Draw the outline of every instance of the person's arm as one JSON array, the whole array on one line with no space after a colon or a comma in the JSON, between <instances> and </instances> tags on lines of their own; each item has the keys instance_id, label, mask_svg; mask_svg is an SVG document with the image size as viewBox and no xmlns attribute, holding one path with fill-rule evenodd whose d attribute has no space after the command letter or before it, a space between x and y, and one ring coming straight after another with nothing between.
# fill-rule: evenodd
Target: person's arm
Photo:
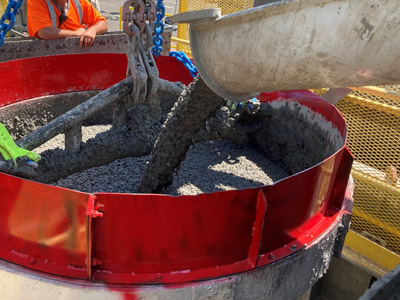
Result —
<instances>
[{"instance_id":1,"label":"person's arm","mask_svg":"<svg viewBox=\"0 0 400 300\"><path fill-rule=\"evenodd\" d=\"M85 33L85 29L84 28L80 28L76 30L71 30L61 29L53 26L49 26L41 29L37 32L38 37L42 39L48 40L53 39L58 39L70 37L80 37Z\"/></svg>"},{"instance_id":2,"label":"person's arm","mask_svg":"<svg viewBox=\"0 0 400 300\"><path fill-rule=\"evenodd\" d=\"M93 25L88 28L81 36L79 47L85 46L89 46L93 45L95 37L102 34L106 33L108 30L108 25L106 21L104 20L100 20Z\"/></svg>"},{"instance_id":3,"label":"person's arm","mask_svg":"<svg viewBox=\"0 0 400 300\"><path fill-rule=\"evenodd\" d=\"M40 38L38 32L42 29L49 27L53 27L56 25L52 23L50 16L48 7L45 0L27 0L27 18L29 35L35 37Z\"/></svg>"}]
</instances>

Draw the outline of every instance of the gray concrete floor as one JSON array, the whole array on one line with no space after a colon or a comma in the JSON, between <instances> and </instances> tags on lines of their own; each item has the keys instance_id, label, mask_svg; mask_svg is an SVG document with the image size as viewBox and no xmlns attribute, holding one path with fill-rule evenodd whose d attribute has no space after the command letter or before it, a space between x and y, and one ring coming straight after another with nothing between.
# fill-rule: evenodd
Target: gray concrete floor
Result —
<instances>
[{"instance_id":1,"label":"gray concrete floor","mask_svg":"<svg viewBox=\"0 0 400 300\"><path fill-rule=\"evenodd\" d=\"M310 297L310 300L358 300L363 295L370 285L372 277L370 274L342 258L333 258L325 275L313 286Z\"/></svg>"},{"instance_id":2,"label":"gray concrete floor","mask_svg":"<svg viewBox=\"0 0 400 300\"><path fill-rule=\"evenodd\" d=\"M99 0L100 10L102 14L107 20L109 27L109 32L120 31L120 7L122 7L126 0ZM163 3L166 9L166 14L171 14L178 13L178 8L179 0L164 0ZM157 0L152 0L155 1Z\"/></svg>"}]
</instances>

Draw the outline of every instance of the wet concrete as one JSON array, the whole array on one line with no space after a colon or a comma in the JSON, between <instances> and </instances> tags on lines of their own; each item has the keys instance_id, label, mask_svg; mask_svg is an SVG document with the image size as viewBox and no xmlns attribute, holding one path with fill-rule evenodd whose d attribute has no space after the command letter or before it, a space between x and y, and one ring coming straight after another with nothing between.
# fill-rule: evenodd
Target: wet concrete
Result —
<instances>
[{"instance_id":1,"label":"wet concrete","mask_svg":"<svg viewBox=\"0 0 400 300\"><path fill-rule=\"evenodd\" d=\"M229 140L222 139L220 140L199 142L193 145L189 150L182 164L177 172L173 174L172 184L162 192L171 195L196 195L200 193L209 193L217 191L257 187L271 184L288 176L281 168L266 158L257 150L249 146L238 148ZM149 160L149 155L137 157L131 157L117 160L107 165L87 170L67 177L58 181L55 185L90 193L98 192L127 193L136 193Z\"/></svg>"},{"instance_id":2,"label":"wet concrete","mask_svg":"<svg viewBox=\"0 0 400 300\"><path fill-rule=\"evenodd\" d=\"M254 143L260 147L267 157L276 162L290 174L294 174L309 168L335 153L343 144L343 140L337 129L333 127L332 123L326 121L321 115L313 113L307 108L295 102L274 102L269 105L263 105L260 112L264 117L262 124L252 137Z\"/></svg>"},{"instance_id":3,"label":"wet concrete","mask_svg":"<svg viewBox=\"0 0 400 300\"><path fill-rule=\"evenodd\" d=\"M275 101L270 104L264 103L255 114L242 114L236 121L226 106L222 106L194 138L195 144L190 151L178 172L174 173L172 186L163 192L171 194L187 193L192 194L227 189L252 187L269 184L313 166L332 154L343 145L343 140L337 130L321 116L310 111L297 103ZM136 106L129 110L128 125L111 129L111 115L105 113L89 120L84 124L92 137L97 134L96 138L86 138L77 151L62 150L62 137L58 136L58 144L38 148L42 156L34 180L46 183L54 183L70 176L71 183L66 183L65 179L60 181L60 185L79 190L94 192L105 191L134 193L137 188L164 120L170 107L164 103L174 103L165 97L162 101L164 118L154 120L146 107ZM62 96L41 98L2 108L0 114L2 121L10 131L14 138L19 138L62 113L62 102L67 107L80 102L90 94L75 94L76 98L71 94L62 101ZM180 172L186 169L190 175L187 180ZM92 176L84 170L98 168ZM243 165L237 164L242 158L247 161ZM101 178L96 183L92 178ZM137 162L126 162L126 158ZM107 125L100 130L95 128ZM107 180L105 174L110 174ZM204 185L196 181L203 181ZM243 180L240 184L237 179ZM82 182L81 186L76 184Z\"/></svg>"},{"instance_id":4,"label":"wet concrete","mask_svg":"<svg viewBox=\"0 0 400 300\"><path fill-rule=\"evenodd\" d=\"M138 190L141 193L147 193L160 192L172 182L172 176L174 171L178 168L185 157L194 137L205 124L216 112L220 106L224 103L224 99L209 89L199 75L185 90L172 109L162 127L153 149L149 163Z\"/></svg>"},{"instance_id":5,"label":"wet concrete","mask_svg":"<svg viewBox=\"0 0 400 300\"><path fill-rule=\"evenodd\" d=\"M90 92L68 93L37 98L36 98L6 106L0 109L0 118L2 123L16 142L18 140L46 124L70 109L90 98L98 93L98 91L88 91ZM107 120L104 116L98 114L93 116L93 118ZM102 111L105 112L109 111L109 108Z\"/></svg>"},{"instance_id":6,"label":"wet concrete","mask_svg":"<svg viewBox=\"0 0 400 300\"><path fill-rule=\"evenodd\" d=\"M81 144L80 148L76 150L69 150L53 149L44 151L36 175L33 179L37 181L46 183L53 182L70 175L91 168L108 164L118 159L129 157L136 157L146 155L150 153L161 125L161 121L155 122L151 117L147 107L142 106L138 106L131 109L128 115L128 126L113 128L107 131L97 134L95 138L90 139L86 142Z\"/></svg>"}]
</instances>

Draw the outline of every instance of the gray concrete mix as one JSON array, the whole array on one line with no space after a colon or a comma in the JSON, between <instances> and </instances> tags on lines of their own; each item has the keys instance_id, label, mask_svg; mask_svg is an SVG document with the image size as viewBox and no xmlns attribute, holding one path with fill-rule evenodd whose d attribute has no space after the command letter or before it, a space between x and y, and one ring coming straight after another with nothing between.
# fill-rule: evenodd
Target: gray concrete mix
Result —
<instances>
[{"instance_id":1,"label":"gray concrete mix","mask_svg":"<svg viewBox=\"0 0 400 300\"><path fill-rule=\"evenodd\" d=\"M137 192L144 193L151 193L160 191L171 183L174 170L179 168L180 164L184 159L193 139L198 133L206 125L206 121L215 115L219 108L223 105L225 100L209 89L200 76L197 76L193 81L183 92L168 115L161 129L153 148L148 166L143 176L142 182Z\"/></svg>"},{"instance_id":2,"label":"gray concrete mix","mask_svg":"<svg viewBox=\"0 0 400 300\"><path fill-rule=\"evenodd\" d=\"M244 114L229 130L225 124L229 124L230 112L226 106L222 107L206 126L194 139L197 143L190 150L182 166L175 174L171 189L164 191L169 194L191 194L216 191L224 189L240 189L266 185L311 167L331 155L343 145L343 141L334 126L318 115L311 114L295 103L279 102L282 104L262 104L259 111L253 115ZM59 136L36 150L42 155L35 180L42 182L55 182L59 181L58 185L87 192L119 192L134 193L143 173L150 153L163 121L152 119L144 107L136 106L130 110L128 125L123 128L103 131L110 128L110 118L106 115L100 115L88 121L83 130L84 142L78 150L74 151L63 150L63 137ZM68 97L61 95L30 100L2 108L0 114L4 124L16 140L46 123L61 113L62 103L70 107L74 98L82 99L72 93ZM163 111L164 119L168 110L168 105Z\"/></svg>"},{"instance_id":3,"label":"gray concrete mix","mask_svg":"<svg viewBox=\"0 0 400 300\"><path fill-rule=\"evenodd\" d=\"M164 193L172 195L194 195L217 191L257 187L270 184L286 177L287 173L252 147L247 146L240 149L227 139L220 140L200 142L192 146L178 172L174 174L173 183ZM108 165L86 170L59 180L55 185L86 192L135 193L140 183L150 155L145 156L120 159Z\"/></svg>"},{"instance_id":4,"label":"gray concrete mix","mask_svg":"<svg viewBox=\"0 0 400 300\"><path fill-rule=\"evenodd\" d=\"M285 171L267 158L255 148L249 145L236 146L230 139L221 139L202 141L202 137L197 137L198 143L192 145L183 163L178 171L174 173L172 185L162 192L173 195L194 195L200 193L207 193L222 190L250 188L271 184L288 176ZM123 158L103 166L95 167L71 175L52 183L56 185L85 192L96 192L135 193L141 181L149 159L149 155ZM64 135L61 134L34 150L44 156L39 169L46 175L55 173L62 177L63 172L69 169L72 160L80 158L79 151L70 153L64 150ZM109 147L114 143L122 147L118 134L112 137L108 136L111 125L93 125L82 128L84 147L91 149L87 152L91 160L101 159L93 157L93 148L99 149L99 153L109 152ZM146 113L135 108L136 121L138 116ZM111 140L108 145L102 144L104 134L107 140ZM221 116L216 116L212 123L219 123ZM135 146L140 149L144 143L138 143L141 147ZM143 127L138 129L138 123L136 129L144 131ZM63 162L56 167L56 162ZM151 150L150 143L147 152ZM142 120L141 124L147 123ZM155 136L150 140L155 140Z\"/></svg>"}]
</instances>

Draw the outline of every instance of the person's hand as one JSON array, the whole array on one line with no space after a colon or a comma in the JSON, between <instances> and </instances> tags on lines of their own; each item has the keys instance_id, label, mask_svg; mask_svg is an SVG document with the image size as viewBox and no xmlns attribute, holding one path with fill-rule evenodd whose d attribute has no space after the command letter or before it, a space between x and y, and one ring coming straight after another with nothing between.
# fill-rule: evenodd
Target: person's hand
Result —
<instances>
[{"instance_id":1,"label":"person's hand","mask_svg":"<svg viewBox=\"0 0 400 300\"><path fill-rule=\"evenodd\" d=\"M92 46L94 42L94 40L96 36L96 31L90 28L86 30L85 30L81 36L80 41L79 47L85 46Z\"/></svg>"},{"instance_id":2,"label":"person's hand","mask_svg":"<svg viewBox=\"0 0 400 300\"><path fill-rule=\"evenodd\" d=\"M78 28L80 29L75 30L76 35L77 37L81 37L86 31L86 29L82 27Z\"/></svg>"}]
</instances>

